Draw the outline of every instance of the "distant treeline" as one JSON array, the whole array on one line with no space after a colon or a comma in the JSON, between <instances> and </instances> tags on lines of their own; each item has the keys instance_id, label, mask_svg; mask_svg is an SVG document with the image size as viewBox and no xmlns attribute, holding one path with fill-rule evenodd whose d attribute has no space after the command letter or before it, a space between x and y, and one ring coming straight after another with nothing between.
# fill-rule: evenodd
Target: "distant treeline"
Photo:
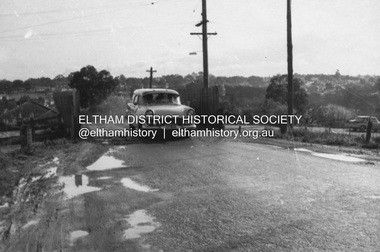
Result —
<instances>
[{"instance_id":1,"label":"distant treeline","mask_svg":"<svg viewBox=\"0 0 380 252\"><path fill-rule=\"evenodd\" d=\"M340 75L338 70L335 75L313 74L303 75L295 74L294 77L299 84L303 103L297 112L303 114L307 124L314 123L320 124L328 122L332 127L337 120L343 122L356 114L380 116L380 78L376 76L350 76ZM286 79L279 78L280 75L269 77L252 76L248 77L237 76L227 77L209 75L209 87L218 86L220 95L220 104L224 110L234 114L271 113L286 112ZM73 75L66 76L59 75L53 79L44 77L35 79L9 81L0 79L0 94L32 90L48 90L56 87L65 88L76 86L70 83ZM203 72L182 76L177 74L154 77L152 83L152 88L170 88L175 89L184 94L189 90L203 87ZM148 77L141 78L118 76L113 78L110 74L116 87L112 92L129 98L134 90L140 88L149 88L150 82ZM3 98L3 104L0 103L1 107L9 109L7 101ZM316 85L319 89L307 89L311 85ZM269 85L273 88L268 90ZM280 96L285 98L279 100Z\"/></svg>"},{"instance_id":2,"label":"distant treeline","mask_svg":"<svg viewBox=\"0 0 380 252\"><path fill-rule=\"evenodd\" d=\"M10 81L4 79L0 81L0 94L8 94L13 92L28 91L38 88L42 89L44 88L49 89L58 87L65 88L69 88L70 76L59 75L52 79L46 77L36 78L31 78L27 80L18 80ZM203 75L201 71L200 73L193 73L185 76L177 75L167 75L153 78L152 87L165 87L176 88L183 87L191 83L203 83ZM210 86L217 85L242 86L263 87L267 84L264 78L255 76L245 77L240 76L226 77L216 77L210 74L209 80ZM129 90L142 87L147 88L149 87L149 78L147 77L142 78L126 77L123 74L114 78L118 81L119 87L122 90Z\"/></svg>"}]
</instances>

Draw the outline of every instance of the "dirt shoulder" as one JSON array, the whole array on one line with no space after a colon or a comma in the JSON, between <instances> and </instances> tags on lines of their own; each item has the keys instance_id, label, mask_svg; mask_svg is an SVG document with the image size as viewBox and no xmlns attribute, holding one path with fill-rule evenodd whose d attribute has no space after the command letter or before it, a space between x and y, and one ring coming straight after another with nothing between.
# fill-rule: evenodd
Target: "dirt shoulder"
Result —
<instances>
[{"instance_id":1,"label":"dirt shoulder","mask_svg":"<svg viewBox=\"0 0 380 252\"><path fill-rule=\"evenodd\" d=\"M103 145L97 145L87 142L82 142L74 143L64 140L57 140L48 144L34 145L33 152L28 155L21 154L18 150L7 154L2 153L0 159L2 170L1 174L0 229L0 251L27 251L24 249L29 249L29 251L42 251L42 247L46 251L53 251L63 247L66 239L61 229L64 228L63 221L67 207L62 199L62 184L58 183L58 177L65 174L80 173L83 168L107 150Z\"/></svg>"}]
</instances>

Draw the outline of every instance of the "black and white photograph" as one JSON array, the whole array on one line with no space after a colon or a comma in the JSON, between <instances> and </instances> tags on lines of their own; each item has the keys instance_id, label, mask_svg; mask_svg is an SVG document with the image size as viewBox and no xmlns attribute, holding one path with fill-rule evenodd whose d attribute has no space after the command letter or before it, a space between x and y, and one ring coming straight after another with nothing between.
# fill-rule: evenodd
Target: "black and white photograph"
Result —
<instances>
[{"instance_id":1,"label":"black and white photograph","mask_svg":"<svg viewBox=\"0 0 380 252\"><path fill-rule=\"evenodd\" d=\"M380 251L380 1L375 0L46 0L1 0L0 19L0 252L143 252L354 251Z\"/></svg>"}]
</instances>

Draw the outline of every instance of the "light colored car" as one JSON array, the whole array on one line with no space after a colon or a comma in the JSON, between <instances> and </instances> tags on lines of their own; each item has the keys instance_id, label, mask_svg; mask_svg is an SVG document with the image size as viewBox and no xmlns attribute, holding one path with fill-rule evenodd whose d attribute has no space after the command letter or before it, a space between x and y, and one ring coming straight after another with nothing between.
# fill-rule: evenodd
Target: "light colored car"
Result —
<instances>
[{"instance_id":1,"label":"light colored car","mask_svg":"<svg viewBox=\"0 0 380 252\"><path fill-rule=\"evenodd\" d=\"M132 102L127 104L126 117L128 118L133 117L146 120L131 120L127 122L131 128L146 129L159 129L172 130L184 128L191 130L195 129L196 125L189 120L183 120L183 118L188 118L196 114L195 113L194 109L188 106L181 104L179 93L177 91L170 89L138 89L134 91L132 98ZM158 120L147 120L153 117Z\"/></svg>"},{"instance_id":2,"label":"light colored car","mask_svg":"<svg viewBox=\"0 0 380 252\"><path fill-rule=\"evenodd\" d=\"M352 119L347 122L346 127L353 130L354 131L358 130L361 131L366 131L367 129L368 123L370 119L372 123L372 131L379 131L380 129L380 122L376 117L364 116L358 116L354 119Z\"/></svg>"}]
</instances>

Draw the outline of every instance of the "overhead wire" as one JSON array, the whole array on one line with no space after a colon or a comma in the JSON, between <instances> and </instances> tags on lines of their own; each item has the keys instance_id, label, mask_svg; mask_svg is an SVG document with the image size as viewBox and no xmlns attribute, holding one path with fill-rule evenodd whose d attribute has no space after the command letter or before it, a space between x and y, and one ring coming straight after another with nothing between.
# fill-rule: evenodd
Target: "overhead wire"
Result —
<instances>
[{"instance_id":1,"label":"overhead wire","mask_svg":"<svg viewBox=\"0 0 380 252\"><path fill-rule=\"evenodd\" d=\"M29 26L20 27L12 29L0 31L0 34L21 30L29 29L37 27L48 26L54 24L66 22L85 18L113 12L121 11L131 7L126 5L124 8L120 8L107 10L103 10L99 12L93 13L86 15L82 15L77 17L73 17L68 19L64 19L48 22L38 24ZM96 35L108 33L113 33L114 28L110 27L108 28L71 32L48 33L36 34L35 38L49 38L71 36L79 36ZM148 27L144 27L144 30L163 28L177 26L183 27L190 24L190 22L184 22L180 23L173 23L161 25L152 25ZM5 41L9 40L18 41L25 41L25 37L20 35L16 35L2 36L0 35L0 41ZM139 28L142 27L138 25L132 26L124 26L116 28L117 32L121 32L124 30ZM155 2L139 4L136 6L146 6L164 2L173 1L175 0L160 0L160 2ZM42 11L39 13L50 13L61 12L60 10L54 10L50 11ZM66 9L62 11L63 12L79 10L77 9ZM29 12L28 14L33 14L33 12ZM91 8L96 10L98 8ZM186 1L188 0L181 0Z\"/></svg>"},{"instance_id":2,"label":"overhead wire","mask_svg":"<svg viewBox=\"0 0 380 252\"><path fill-rule=\"evenodd\" d=\"M96 16L102 14L106 14L114 12L122 11L126 9L130 9L130 5L127 6L107 10L99 10L99 12L89 14L85 15L82 15L75 17L48 22L32 25L15 28L6 30L0 31L0 34L17 31L20 30L24 30L30 28L46 26L54 24L62 23L71 21L76 20L83 19L89 17ZM84 11L93 10L97 10L97 8L92 8L83 10L77 9L68 9L62 10L62 12L71 11L75 11L75 10L83 12ZM60 12L60 10L54 10L50 11L43 11L39 12L42 13L46 14L51 13ZM147 6L152 5L147 3L141 4L141 3L136 5L137 6ZM32 15L33 13L34 12L28 12L27 15ZM17 15L22 15L22 13L21 13ZM38 14L38 12L34 13Z\"/></svg>"}]
</instances>

